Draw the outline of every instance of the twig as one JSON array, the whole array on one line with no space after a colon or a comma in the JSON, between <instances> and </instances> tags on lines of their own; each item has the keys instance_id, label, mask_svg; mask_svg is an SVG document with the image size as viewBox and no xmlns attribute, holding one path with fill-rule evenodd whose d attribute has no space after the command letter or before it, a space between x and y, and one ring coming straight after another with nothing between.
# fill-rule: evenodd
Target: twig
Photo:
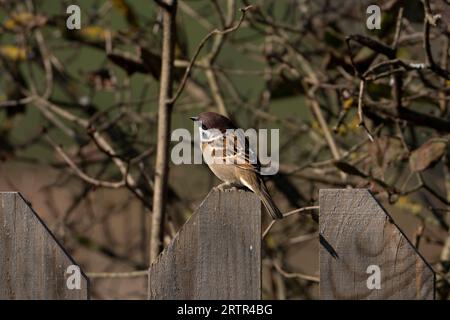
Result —
<instances>
[{"instance_id":1,"label":"twig","mask_svg":"<svg viewBox=\"0 0 450 320\"><path fill-rule=\"evenodd\" d=\"M215 35L226 34L232 32L236 30L240 27L242 23L245 18L246 12L253 6L248 6L240 10L242 14L240 19L236 25L227 29L223 30L215 29L208 33L202 40L198 46L186 70L178 88L176 92L172 98L168 99L168 103L174 104L180 96L186 84L186 82L190 75L193 66L199 54L206 43L211 37Z\"/></svg>"},{"instance_id":2,"label":"twig","mask_svg":"<svg viewBox=\"0 0 450 320\"><path fill-rule=\"evenodd\" d=\"M441 57L441 66L445 71L448 67L448 58L450 53L449 48L450 50L450 39L449 37L445 37L443 41L443 49ZM448 105L448 101L445 100L448 94L443 90L442 89L439 93L439 97L440 99L439 104L441 112L441 116L446 116L447 112ZM445 79L441 79L442 87L445 88L446 81Z\"/></svg>"},{"instance_id":3,"label":"twig","mask_svg":"<svg viewBox=\"0 0 450 320\"><path fill-rule=\"evenodd\" d=\"M438 21L440 20L440 15L433 15L431 11L429 0L422 0L423 5L425 13L424 22L423 40L426 56L426 60L428 65L430 69L440 76L450 81L450 72L441 68L440 66L435 63L432 53L430 39L430 35L431 25L436 26Z\"/></svg>"},{"instance_id":4,"label":"twig","mask_svg":"<svg viewBox=\"0 0 450 320\"><path fill-rule=\"evenodd\" d=\"M198 23L204 28L207 30L211 29L212 27L211 23L197 12L197 11L190 7L185 1L181 1L180 3L179 1L179 8L185 13L190 16Z\"/></svg>"},{"instance_id":5,"label":"twig","mask_svg":"<svg viewBox=\"0 0 450 320\"><path fill-rule=\"evenodd\" d=\"M172 95L173 85L174 54L175 50L176 32L176 20L177 1L173 0L170 4L164 1L165 5L170 6L170 10L166 8L163 13L163 28L161 69L158 112L157 147L155 170L155 177L153 197L153 206L151 223L150 228L151 232L150 237L150 241L149 264L156 260L162 248L163 242L165 216L168 181L168 165L169 159L168 154L169 148L171 115L173 103L170 99Z\"/></svg>"},{"instance_id":6,"label":"twig","mask_svg":"<svg viewBox=\"0 0 450 320\"><path fill-rule=\"evenodd\" d=\"M110 182L96 179L89 176L82 171L63 150L61 146L57 145L50 137L51 136L46 135L47 140L64 160L73 170L76 175L86 182L95 186L100 187L112 188L116 189L125 186L126 182L125 178L118 182Z\"/></svg>"},{"instance_id":7,"label":"twig","mask_svg":"<svg viewBox=\"0 0 450 320\"><path fill-rule=\"evenodd\" d=\"M148 276L148 270L138 270L140 271L122 272L90 272L86 273L87 277L92 279L113 278L134 278L139 277Z\"/></svg>"},{"instance_id":8,"label":"twig","mask_svg":"<svg viewBox=\"0 0 450 320\"><path fill-rule=\"evenodd\" d=\"M337 147L336 143L334 140L326 121L324 117L318 101L317 101L313 92L314 88L307 90L307 96L311 106L314 114L316 117L323 132L326 141L330 149L332 155L335 160L340 160L340 154ZM346 176L342 171L340 174L342 179L345 180Z\"/></svg>"},{"instance_id":9,"label":"twig","mask_svg":"<svg viewBox=\"0 0 450 320\"><path fill-rule=\"evenodd\" d=\"M309 207L304 207L293 210L283 214L283 219L300 212L311 210L318 210L319 208L319 206L307 206ZM263 240L265 237L276 222L281 220L272 220L269 225L263 233L262 236Z\"/></svg>"},{"instance_id":10,"label":"twig","mask_svg":"<svg viewBox=\"0 0 450 320\"><path fill-rule=\"evenodd\" d=\"M229 115L225 105L224 99L220 91L216 73L215 72L210 64L208 64L208 68L205 73L207 78L208 83L210 87L212 96L216 104L218 109L221 114L228 117Z\"/></svg>"},{"instance_id":11,"label":"twig","mask_svg":"<svg viewBox=\"0 0 450 320\"><path fill-rule=\"evenodd\" d=\"M166 2L164 1L166 0L154 0L160 7L166 10L170 10L172 8L171 5Z\"/></svg>"},{"instance_id":12,"label":"twig","mask_svg":"<svg viewBox=\"0 0 450 320\"><path fill-rule=\"evenodd\" d=\"M392 44L392 48L396 51L397 49L400 37L402 26L403 15L404 9L403 7L400 7L398 14L397 19L396 29L393 42Z\"/></svg>"},{"instance_id":13,"label":"twig","mask_svg":"<svg viewBox=\"0 0 450 320\"><path fill-rule=\"evenodd\" d=\"M422 221L420 225L417 228L414 237L414 245L416 249L419 249L420 243L421 240L425 230L425 225L423 221Z\"/></svg>"},{"instance_id":14,"label":"twig","mask_svg":"<svg viewBox=\"0 0 450 320\"><path fill-rule=\"evenodd\" d=\"M46 86L42 96L44 99L48 99L51 96L53 87L53 73L52 66L50 58L50 54L45 43L44 38L40 30L36 30L35 32L36 40L37 41L44 67L45 72Z\"/></svg>"},{"instance_id":15,"label":"twig","mask_svg":"<svg viewBox=\"0 0 450 320\"><path fill-rule=\"evenodd\" d=\"M12 100L0 101L0 108L16 107L16 106L28 104L34 102L35 96L27 96L27 97L16 100Z\"/></svg>"},{"instance_id":16,"label":"twig","mask_svg":"<svg viewBox=\"0 0 450 320\"><path fill-rule=\"evenodd\" d=\"M300 278L300 279L314 282L319 283L320 281L321 280L317 277L308 275L301 273L291 273L287 272L280 267L277 262L275 262L274 260L273 265L275 268L283 277L288 278Z\"/></svg>"},{"instance_id":17,"label":"twig","mask_svg":"<svg viewBox=\"0 0 450 320\"><path fill-rule=\"evenodd\" d=\"M313 232L308 234L300 235L296 237L289 239L288 244L292 245L302 243L319 237L319 235L317 232Z\"/></svg>"},{"instance_id":18,"label":"twig","mask_svg":"<svg viewBox=\"0 0 450 320\"><path fill-rule=\"evenodd\" d=\"M368 136L369 140L374 143L374 139L372 135L367 127L364 119L363 108L363 103L365 84L365 80L362 79L360 82L359 94L358 101L358 112L359 122L358 126L361 126L364 130Z\"/></svg>"}]
</instances>

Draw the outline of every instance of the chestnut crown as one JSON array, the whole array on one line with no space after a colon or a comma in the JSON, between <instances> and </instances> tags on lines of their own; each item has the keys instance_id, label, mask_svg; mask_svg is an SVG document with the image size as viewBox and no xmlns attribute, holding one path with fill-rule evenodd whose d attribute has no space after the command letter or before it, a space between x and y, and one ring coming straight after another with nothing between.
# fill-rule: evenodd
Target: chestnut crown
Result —
<instances>
[{"instance_id":1,"label":"chestnut crown","mask_svg":"<svg viewBox=\"0 0 450 320\"><path fill-rule=\"evenodd\" d=\"M220 132L224 132L228 129L237 129L233 122L226 117L217 113L213 112L202 112L196 117L191 117L190 119L194 121L201 121L202 125L202 128L206 130L211 129L216 129L222 131Z\"/></svg>"}]
</instances>

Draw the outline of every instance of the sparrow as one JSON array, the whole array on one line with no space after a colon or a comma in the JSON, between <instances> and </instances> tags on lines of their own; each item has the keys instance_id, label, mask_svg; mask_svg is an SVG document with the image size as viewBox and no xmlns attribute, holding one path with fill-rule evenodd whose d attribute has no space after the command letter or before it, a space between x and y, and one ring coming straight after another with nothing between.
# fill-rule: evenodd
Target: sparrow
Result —
<instances>
[{"instance_id":1,"label":"sparrow","mask_svg":"<svg viewBox=\"0 0 450 320\"><path fill-rule=\"evenodd\" d=\"M282 219L283 215L274 202L269 193L265 183L261 176L260 169L261 166L257 157L251 148L242 130L237 128L231 120L224 116L213 112L202 112L198 116L189 118L199 124L200 140L200 146L203 157L211 170L223 183L215 188L222 190L228 187L235 188L247 187L258 196L273 219Z\"/></svg>"}]
</instances>

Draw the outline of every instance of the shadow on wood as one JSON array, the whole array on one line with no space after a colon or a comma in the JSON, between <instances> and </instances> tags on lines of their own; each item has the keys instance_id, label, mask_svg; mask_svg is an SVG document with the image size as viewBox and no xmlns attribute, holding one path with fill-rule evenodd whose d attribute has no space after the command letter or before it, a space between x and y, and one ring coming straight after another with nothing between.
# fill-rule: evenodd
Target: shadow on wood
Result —
<instances>
[{"instance_id":1,"label":"shadow on wood","mask_svg":"<svg viewBox=\"0 0 450 320\"><path fill-rule=\"evenodd\" d=\"M321 246L320 251L320 293L321 299L434 299L435 285L435 276L432 269L400 230L394 223L389 215L367 189L321 189L320 194L320 213L319 226L320 234L334 250L338 256L334 257L326 249Z\"/></svg>"},{"instance_id":2,"label":"shadow on wood","mask_svg":"<svg viewBox=\"0 0 450 320\"><path fill-rule=\"evenodd\" d=\"M196 211L177 234L168 247L161 253L156 262L151 265L149 280L149 299L261 299L261 206L259 198L251 192L237 191L211 191Z\"/></svg>"},{"instance_id":3,"label":"shadow on wood","mask_svg":"<svg viewBox=\"0 0 450 320\"><path fill-rule=\"evenodd\" d=\"M71 274L66 273L68 267L76 264L54 237L48 229L18 192L0 192L0 299L88 299L88 280L80 269L80 289L69 289L66 283L68 278Z\"/></svg>"}]
</instances>

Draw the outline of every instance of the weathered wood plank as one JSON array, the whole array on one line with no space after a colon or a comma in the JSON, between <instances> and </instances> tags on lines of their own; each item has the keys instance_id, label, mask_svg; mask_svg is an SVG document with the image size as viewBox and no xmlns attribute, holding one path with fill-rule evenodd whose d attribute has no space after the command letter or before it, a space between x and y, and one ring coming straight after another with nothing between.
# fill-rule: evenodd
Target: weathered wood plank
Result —
<instances>
[{"instance_id":1,"label":"weathered wood plank","mask_svg":"<svg viewBox=\"0 0 450 320\"><path fill-rule=\"evenodd\" d=\"M368 190L364 189L321 189L320 194L320 234L324 240L335 252L334 256L322 245L320 249L320 293L321 299L434 299L435 285L435 276L432 269L421 256L414 247ZM376 267L379 267L380 286L377 290L376 281Z\"/></svg>"},{"instance_id":2,"label":"weathered wood plank","mask_svg":"<svg viewBox=\"0 0 450 320\"><path fill-rule=\"evenodd\" d=\"M88 280L81 271L81 289L68 289L66 281L70 274L66 274L67 267L76 264L73 260L65 251L35 212L31 209L19 193L15 192L0 192L0 299L88 299Z\"/></svg>"},{"instance_id":3,"label":"weathered wood plank","mask_svg":"<svg viewBox=\"0 0 450 320\"><path fill-rule=\"evenodd\" d=\"M160 255L155 263L150 266L149 286L151 299L261 299L261 209L260 200L253 193L241 191L211 191L200 206L177 234L171 243Z\"/></svg>"}]
</instances>

